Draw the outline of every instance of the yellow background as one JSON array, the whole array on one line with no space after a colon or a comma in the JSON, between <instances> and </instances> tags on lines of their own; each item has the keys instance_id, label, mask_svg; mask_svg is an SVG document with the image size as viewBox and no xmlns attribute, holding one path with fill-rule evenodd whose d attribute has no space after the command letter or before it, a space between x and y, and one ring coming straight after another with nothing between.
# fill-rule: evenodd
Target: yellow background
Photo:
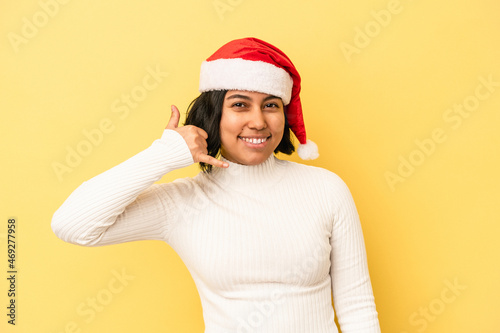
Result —
<instances>
[{"instance_id":1,"label":"yellow background","mask_svg":"<svg viewBox=\"0 0 500 333\"><path fill-rule=\"evenodd\" d=\"M357 204L364 231L372 282L383 333L440 332L500 332L498 314L500 294L499 190L500 58L500 5L495 1L328 1L207 0L203 1L67 1L3 1L0 12L0 103L1 117L0 276L7 275L6 231L8 217L17 218L17 259L18 269L17 326L7 325L7 279L0 280L0 332L203 332L201 305L193 282L181 260L170 247L160 242L138 242L99 248L82 248L58 240L49 228L52 214L79 184L144 149L160 135L169 117L169 105L176 104L183 112L196 94L200 63L230 39L253 36L275 44L291 57L303 79L302 98L308 134L319 146L321 157L309 163L337 172L349 186ZM85 147L84 131L96 129L104 118L113 126L81 161L58 177L53 165L66 163L67 148ZM155 68L167 74L129 114L112 112L114 103L133 91L139 94L144 77ZM447 110L465 102L473 103L477 90L482 94L478 106L460 116ZM167 175L162 181L197 174L194 166ZM88 302L97 296L106 303L91 318ZM122 271L132 278L120 287L113 274ZM435 129L441 130L441 142L428 143ZM427 142L430 154L425 156L415 141ZM405 169L400 164L411 158L420 165ZM479 78L496 82L488 89ZM402 177L392 183L386 179L389 175ZM295 154L288 159L300 161ZM455 282L461 289L450 288Z\"/></svg>"}]
</instances>

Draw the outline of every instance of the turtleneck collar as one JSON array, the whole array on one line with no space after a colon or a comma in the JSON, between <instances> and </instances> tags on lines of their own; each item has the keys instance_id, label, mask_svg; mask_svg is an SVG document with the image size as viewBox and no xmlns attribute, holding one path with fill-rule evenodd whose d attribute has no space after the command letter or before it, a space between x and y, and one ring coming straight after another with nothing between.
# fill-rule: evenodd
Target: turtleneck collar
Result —
<instances>
[{"instance_id":1,"label":"turtleneck collar","mask_svg":"<svg viewBox=\"0 0 500 333\"><path fill-rule=\"evenodd\" d=\"M221 185L229 187L263 187L270 187L279 182L283 176L284 167L287 162L279 159L272 154L271 156L262 163L257 165L244 165L232 162L221 156L221 159L229 164L229 168L223 168L213 167L211 173L207 175L211 180Z\"/></svg>"}]
</instances>

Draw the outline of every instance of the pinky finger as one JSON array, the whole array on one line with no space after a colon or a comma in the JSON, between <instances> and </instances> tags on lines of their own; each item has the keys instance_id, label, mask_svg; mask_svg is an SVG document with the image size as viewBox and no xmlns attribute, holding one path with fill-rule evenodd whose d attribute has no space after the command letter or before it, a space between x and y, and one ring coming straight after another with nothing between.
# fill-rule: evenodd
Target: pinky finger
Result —
<instances>
[{"instance_id":1,"label":"pinky finger","mask_svg":"<svg viewBox=\"0 0 500 333\"><path fill-rule=\"evenodd\" d=\"M228 163L217 159L209 155L204 154L200 154L199 158L199 162L207 163L208 164L218 167L224 168L228 168L229 166L229 164Z\"/></svg>"}]
</instances>

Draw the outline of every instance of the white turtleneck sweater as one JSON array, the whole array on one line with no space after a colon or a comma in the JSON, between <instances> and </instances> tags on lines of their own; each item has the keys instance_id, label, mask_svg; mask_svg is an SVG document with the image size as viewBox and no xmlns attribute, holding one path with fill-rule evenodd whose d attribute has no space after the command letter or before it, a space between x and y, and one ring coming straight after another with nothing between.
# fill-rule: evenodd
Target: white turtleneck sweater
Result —
<instances>
[{"instance_id":1,"label":"white turtleneck sweater","mask_svg":"<svg viewBox=\"0 0 500 333\"><path fill-rule=\"evenodd\" d=\"M336 312L342 333L356 332L375 333L380 331L368 269L362 231L355 205L347 187L337 175L324 169L281 160L272 155L261 165L247 166L229 162L229 169L214 168L210 174L200 173L194 178L178 179L170 183L153 184L170 171L190 165L193 160L187 145L179 134L172 130L165 130L162 137L145 150L113 168L85 182L75 190L53 216L52 228L57 236L67 242L87 246L97 246L149 239L163 240L171 246L183 260L193 277L201 298L206 333L262 332L337 333L331 299L332 290Z\"/></svg>"}]
</instances>

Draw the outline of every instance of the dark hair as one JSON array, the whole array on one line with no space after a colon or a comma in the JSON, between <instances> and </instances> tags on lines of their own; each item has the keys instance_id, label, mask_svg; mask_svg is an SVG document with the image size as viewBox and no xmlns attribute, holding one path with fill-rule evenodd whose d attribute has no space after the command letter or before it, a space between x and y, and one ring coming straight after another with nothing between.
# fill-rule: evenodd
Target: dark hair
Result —
<instances>
[{"instance_id":1,"label":"dark hair","mask_svg":"<svg viewBox=\"0 0 500 333\"><path fill-rule=\"evenodd\" d=\"M227 90L216 90L202 93L189 104L186 120L184 125L193 125L206 131L208 135L207 144L208 155L215 157L219 156L221 143L220 140L220 122L222 114L222 108ZM285 111L285 122L283 138L273 153L280 152L289 155L296 151L291 139L290 130ZM200 167L203 172L211 173L212 165L200 162Z\"/></svg>"}]
</instances>

